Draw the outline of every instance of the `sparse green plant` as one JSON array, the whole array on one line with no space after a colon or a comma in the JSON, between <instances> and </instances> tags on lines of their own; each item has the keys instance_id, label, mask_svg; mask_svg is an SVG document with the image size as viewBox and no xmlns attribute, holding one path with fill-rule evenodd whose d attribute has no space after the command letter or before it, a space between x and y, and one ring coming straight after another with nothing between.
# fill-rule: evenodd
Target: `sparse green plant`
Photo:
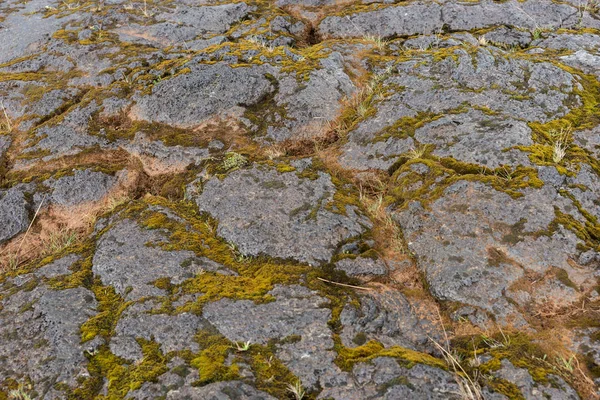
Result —
<instances>
[{"instance_id":1,"label":"sparse green plant","mask_svg":"<svg viewBox=\"0 0 600 400\"><path fill-rule=\"evenodd\" d=\"M532 33L533 40L537 40L542 38L542 34L545 32L553 31L551 30L553 29L546 27L544 27L537 25L536 26L532 32L531 35Z\"/></svg>"},{"instance_id":2,"label":"sparse green plant","mask_svg":"<svg viewBox=\"0 0 600 400\"><path fill-rule=\"evenodd\" d=\"M249 350L251 345L251 342L249 341L245 341L247 342L234 342L235 348L238 352L245 352Z\"/></svg>"},{"instance_id":3,"label":"sparse green plant","mask_svg":"<svg viewBox=\"0 0 600 400\"><path fill-rule=\"evenodd\" d=\"M272 44L267 42L263 39L255 36L249 36L247 40L252 43L257 44L270 53L272 53L275 49L275 48Z\"/></svg>"},{"instance_id":4,"label":"sparse green plant","mask_svg":"<svg viewBox=\"0 0 600 400\"><path fill-rule=\"evenodd\" d=\"M30 397L29 392L32 389L30 384L19 383L17 389L14 389L9 392L8 397L9 399L14 400L31 400L31 395Z\"/></svg>"},{"instance_id":5,"label":"sparse green plant","mask_svg":"<svg viewBox=\"0 0 600 400\"><path fill-rule=\"evenodd\" d=\"M451 349L447 333L438 309L438 317L443 331L445 342L445 346L429 336L429 339L433 344L442 354L450 370L453 371L455 379L459 387L461 397L465 400L484 400L481 387L479 383L479 370L475 369L472 373L472 376L468 374L461 364L462 358L461 356Z\"/></svg>"},{"instance_id":6,"label":"sparse green plant","mask_svg":"<svg viewBox=\"0 0 600 400\"><path fill-rule=\"evenodd\" d=\"M427 150L427 146L419 146L415 148L411 148L408 153L408 157L411 159L415 159L422 158L424 154L425 154Z\"/></svg>"},{"instance_id":7,"label":"sparse green plant","mask_svg":"<svg viewBox=\"0 0 600 400\"><path fill-rule=\"evenodd\" d=\"M571 355L568 359L562 356L563 355L558 355L556 358L556 362L560 368L567 370L569 372L573 372L574 368L574 364L575 356Z\"/></svg>"},{"instance_id":8,"label":"sparse green plant","mask_svg":"<svg viewBox=\"0 0 600 400\"><path fill-rule=\"evenodd\" d=\"M246 255L241 252L233 242L227 242L228 246L232 252L235 258L236 262L241 263L247 263L252 261L254 257Z\"/></svg>"},{"instance_id":9,"label":"sparse green plant","mask_svg":"<svg viewBox=\"0 0 600 400\"><path fill-rule=\"evenodd\" d=\"M552 147L552 158L553 162L558 164L563 160L567 153L568 148L571 147L569 143L571 139L572 128L570 126L562 128L558 131L553 131L549 132L550 137L553 142Z\"/></svg>"},{"instance_id":10,"label":"sparse green plant","mask_svg":"<svg viewBox=\"0 0 600 400\"><path fill-rule=\"evenodd\" d=\"M293 384L288 384L287 386L287 390L293 395L295 400L302 400L304 397L306 393L304 389L300 380L298 380Z\"/></svg>"},{"instance_id":11,"label":"sparse green plant","mask_svg":"<svg viewBox=\"0 0 600 400\"><path fill-rule=\"evenodd\" d=\"M46 242L46 249L45 253L49 254L53 254L59 252L75 243L78 237L77 232L68 230L63 230L51 234Z\"/></svg>"},{"instance_id":12,"label":"sparse green plant","mask_svg":"<svg viewBox=\"0 0 600 400\"><path fill-rule=\"evenodd\" d=\"M12 121L11 120L9 116L3 103L1 101L0 103L0 107L2 111L2 120L0 123L0 133L11 133L13 129Z\"/></svg>"},{"instance_id":13,"label":"sparse green plant","mask_svg":"<svg viewBox=\"0 0 600 400\"><path fill-rule=\"evenodd\" d=\"M511 169L504 165L503 164L500 168L494 171L494 175L498 177L507 181L512 181L514 172L510 170Z\"/></svg>"},{"instance_id":14,"label":"sparse green plant","mask_svg":"<svg viewBox=\"0 0 600 400\"><path fill-rule=\"evenodd\" d=\"M480 46L487 46L488 44L488 40L484 37L486 36L482 35L478 37L478 42Z\"/></svg>"},{"instance_id":15,"label":"sparse green plant","mask_svg":"<svg viewBox=\"0 0 600 400\"><path fill-rule=\"evenodd\" d=\"M364 35L364 40L373 44L377 49L381 50L385 48L388 42L383 38L379 35Z\"/></svg>"},{"instance_id":16,"label":"sparse green plant","mask_svg":"<svg viewBox=\"0 0 600 400\"><path fill-rule=\"evenodd\" d=\"M227 152L222 164L223 169L228 171L234 169L240 168L247 164L248 161L247 158L240 154L235 152Z\"/></svg>"}]
</instances>

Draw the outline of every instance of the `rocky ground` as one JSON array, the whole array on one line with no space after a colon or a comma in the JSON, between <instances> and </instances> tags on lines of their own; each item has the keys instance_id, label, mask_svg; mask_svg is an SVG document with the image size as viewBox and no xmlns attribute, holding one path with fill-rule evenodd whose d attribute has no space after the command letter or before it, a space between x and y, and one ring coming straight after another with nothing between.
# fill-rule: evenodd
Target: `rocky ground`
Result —
<instances>
[{"instance_id":1,"label":"rocky ground","mask_svg":"<svg viewBox=\"0 0 600 400\"><path fill-rule=\"evenodd\" d=\"M600 4L597 0L417 1L373 0L4 0L0 4L0 399L599 399L600 374Z\"/></svg>"}]
</instances>

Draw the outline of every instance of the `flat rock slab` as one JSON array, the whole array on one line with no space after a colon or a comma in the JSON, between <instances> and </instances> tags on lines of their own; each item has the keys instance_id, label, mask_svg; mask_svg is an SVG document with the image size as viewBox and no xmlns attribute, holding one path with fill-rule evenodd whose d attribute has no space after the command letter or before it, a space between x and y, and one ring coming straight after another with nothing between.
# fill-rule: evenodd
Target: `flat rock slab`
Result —
<instances>
[{"instance_id":1,"label":"flat rock slab","mask_svg":"<svg viewBox=\"0 0 600 400\"><path fill-rule=\"evenodd\" d=\"M26 230L30 222L29 218L30 206L23 191L16 187L10 189L5 191L0 191L0 218L3 222L0 226L0 245L18 234Z\"/></svg>"},{"instance_id":2,"label":"flat rock slab","mask_svg":"<svg viewBox=\"0 0 600 400\"><path fill-rule=\"evenodd\" d=\"M458 301L480 307L495 315L499 323L526 324L511 302L524 303L530 298L510 293L521 290L511 287L528 271L542 276L553 267L561 268L576 280L580 273L569 264L569 258L578 258L577 237L570 231L558 229L549 236L535 234L546 230L555 217L554 208L573 213L576 218L581 218L570 200L561 196L552 188L545 186L541 190L526 189L523 197L515 199L481 183L461 181L445 189L445 194L426 209L418 202L410 202L407 209L397 214L396 218L402 227L410 249L416 254L419 266L426 276L433 294L440 299ZM577 297L575 291L559 300L566 303L576 301ZM584 279L591 279L593 273L589 271Z\"/></svg>"},{"instance_id":3,"label":"flat rock slab","mask_svg":"<svg viewBox=\"0 0 600 400\"><path fill-rule=\"evenodd\" d=\"M52 194L50 197L50 202L64 206L72 206L101 200L114 186L117 182L117 178L113 176L100 172L88 170L76 170L73 175L68 175L55 180L47 181L44 183L53 188Z\"/></svg>"},{"instance_id":4,"label":"flat rock slab","mask_svg":"<svg viewBox=\"0 0 600 400\"><path fill-rule=\"evenodd\" d=\"M89 318L95 315L97 303L92 292L83 288L79 288L56 291L41 285L30 291L20 291L0 301L0 338L0 361L0 375L4 379L11 378L21 382L26 376L30 378L37 392L48 398L57 399L63 397L53 387L55 383L62 383L72 387L78 386L78 378L88 377L87 360L84 354L85 346L81 343L80 326Z\"/></svg>"},{"instance_id":5,"label":"flat rock slab","mask_svg":"<svg viewBox=\"0 0 600 400\"><path fill-rule=\"evenodd\" d=\"M331 317L331 311L320 306L327 300L302 286L279 286L268 293L276 298L275 302L257 305L250 301L234 301L223 299L205 306L203 316L231 341L257 343L265 345L273 339L282 341L291 336L300 336L299 341L278 346L277 354L280 360L309 387L314 387L325 374L340 372L333 362L335 355L331 350L333 346L332 333L326 323Z\"/></svg>"},{"instance_id":6,"label":"flat rock slab","mask_svg":"<svg viewBox=\"0 0 600 400\"><path fill-rule=\"evenodd\" d=\"M156 296L165 295L164 291L154 286L153 282L160 278L170 278L172 283L177 284L193 276L196 271L182 267L184 261L195 260L195 253L187 251L178 251L170 252L162 250L159 246L151 246L165 240L165 233L157 230L146 230L140 227L136 221L129 220L119 222L99 239L93 261L93 272L99 276L105 284L113 286L117 292L129 299L137 299L147 296Z\"/></svg>"},{"instance_id":7,"label":"flat rock slab","mask_svg":"<svg viewBox=\"0 0 600 400\"><path fill-rule=\"evenodd\" d=\"M345 240L364 233L371 222L359 215L355 206L346 206L346 214L332 212L327 208L337 189L327 174L319 172L317 179L299 178L295 172L281 173L274 169L266 167L255 166L250 169L237 170L229 174L222 180L214 178L205 183L202 192L195 200L201 211L206 211L219 221L218 234L235 245L245 255L257 256L262 253L284 259L291 258L312 264L329 261L338 245Z\"/></svg>"},{"instance_id":8,"label":"flat rock slab","mask_svg":"<svg viewBox=\"0 0 600 400\"><path fill-rule=\"evenodd\" d=\"M233 115L242 116L245 106L256 104L275 89L267 77L268 73L273 71L266 66L256 66L245 68L234 68L224 63L219 63L212 65L202 65L192 66L190 71L155 84L150 95L139 95L135 97L136 103L131 110L130 117L134 119L163 123L183 128L195 127L211 117Z\"/></svg>"}]
</instances>

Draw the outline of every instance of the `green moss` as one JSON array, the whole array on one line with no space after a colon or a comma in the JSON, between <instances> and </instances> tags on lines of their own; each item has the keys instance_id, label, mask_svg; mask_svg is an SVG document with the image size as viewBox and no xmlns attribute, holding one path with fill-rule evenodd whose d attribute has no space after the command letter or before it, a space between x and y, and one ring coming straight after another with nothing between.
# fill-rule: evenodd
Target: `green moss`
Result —
<instances>
[{"instance_id":1,"label":"green moss","mask_svg":"<svg viewBox=\"0 0 600 400\"><path fill-rule=\"evenodd\" d=\"M364 345L367 341L368 337L367 336L364 332L360 332L356 334L352 341L355 345L360 346Z\"/></svg>"},{"instance_id":2,"label":"green moss","mask_svg":"<svg viewBox=\"0 0 600 400\"><path fill-rule=\"evenodd\" d=\"M256 377L256 385L257 389L264 391L279 399L285 399L289 397L288 384L293 384L298 380L294 375L275 355L275 345L266 346L256 345L252 345L249 351L239 355L242 360L251 366L252 370Z\"/></svg>"},{"instance_id":3,"label":"green moss","mask_svg":"<svg viewBox=\"0 0 600 400\"><path fill-rule=\"evenodd\" d=\"M526 334L520 332L513 334L497 334L492 336L491 339L484 336L467 336L454 339L451 343L451 348L455 350L459 355L465 359L469 359L473 357L475 348L478 354L485 352L494 358L495 360L490 361L482 366L482 372L488 372L500 368L500 360L505 359L509 360L512 364L519 368L524 368L528 370L535 382L548 383L548 374L557 374L556 370L551 368L548 363L544 362L545 354ZM463 365L469 365L466 361ZM493 343L501 345L491 345Z\"/></svg>"},{"instance_id":4,"label":"green moss","mask_svg":"<svg viewBox=\"0 0 600 400\"><path fill-rule=\"evenodd\" d=\"M520 389L513 383L506 380L497 378L493 378L488 380L488 385L496 392L505 395L508 399L513 400L526 400Z\"/></svg>"},{"instance_id":5,"label":"green moss","mask_svg":"<svg viewBox=\"0 0 600 400\"><path fill-rule=\"evenodd\" d=\"M372 340L365 344L354 348L348 348L342 345L340 337L336 335L334 338L334 347L337 353L335 362L342 370L351 371L356 363L361 363L368 362L378 357L390 357L395 358L401 363L409 368L417 364L423 364L443 369L447 368L445 362L430 355L398 346L394 346L386 348L379 342Z\"/></svg>"},{"instance_id":6,"label":"green moss","mask_svg":"<svg viewBox=\"0 0 600 400\"><path fill-rule=\"evenodd\" d=\"M207 331L200 331L196 336L196 341L201 345L201 350L198 356L194 357L191 361L191 366L198 369L199 375L199 379L198 383L202 385L213 382L237 379L239 376L239 369L236 364L228 365L224 365L228 355L232 350L231 343L221 335L212 333Z\"/></svg>"},{"instance_id":7,"label":"green moss","mask_svg":"<svg viewBox=\"0 0 600 400\"><path fill-rule=\"evenodd\" d=\"M111 400L116 399L122 399L130 392L140 388L144 382L152 381L169 370L166 365L168 361L161 351L158 343L139 338L136 340L142 349L143 357L139 362L132 364L112 354L106 345L101 347L93 356L88 354L89 362L88 367L91 377L85 380L81 386L69 393L68 398L73 399L91 398ZM98 393L103 386L104 376L108 382L108 390L106 395L99 394L95 396L93 394Z\"/></svg>"},{"instance_id":8,"label":"green moss","mask_svg":"<svg viewBox=\"0 0 600 400\"><path fill-rule=\"evenodd\" d=\"M114 330L122 312L132 303L127 302L118 294L112 286L101 286L99 280L93 288L94 293L98 302L98 313L84 323L81 327L82 342L88 341L99 335L109 338L114 334Z\"/></svg>"},{"instance_id":9,"label":"green moss","mask_svg":"<svg viewBox=\"0 0 600 400\"><path fill-rule=\"evenodd\" d=\"M296 168L288 164L283 163L279 163L276 167L277 171L281 173L292 172L296 170Z\"/></svg>"}]
</instances>

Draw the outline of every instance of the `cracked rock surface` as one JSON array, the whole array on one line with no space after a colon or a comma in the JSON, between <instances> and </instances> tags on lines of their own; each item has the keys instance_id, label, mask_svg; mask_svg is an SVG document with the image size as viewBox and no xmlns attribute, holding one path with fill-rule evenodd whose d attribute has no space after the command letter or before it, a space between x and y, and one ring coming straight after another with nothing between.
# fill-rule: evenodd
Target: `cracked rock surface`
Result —
<instances>
[{"instance_id":1,"label":"cracked rock surface","mask_svg":"<svg viewBox=\"0 0 600 400\"><path fill-rule=\"evenodd\" d=\"M600 399L600 5L594 0L421 1L371 0L147 0L7 0L0 2L0 399L208 399L213 400Z\"/></svg>"}]
</instances>

